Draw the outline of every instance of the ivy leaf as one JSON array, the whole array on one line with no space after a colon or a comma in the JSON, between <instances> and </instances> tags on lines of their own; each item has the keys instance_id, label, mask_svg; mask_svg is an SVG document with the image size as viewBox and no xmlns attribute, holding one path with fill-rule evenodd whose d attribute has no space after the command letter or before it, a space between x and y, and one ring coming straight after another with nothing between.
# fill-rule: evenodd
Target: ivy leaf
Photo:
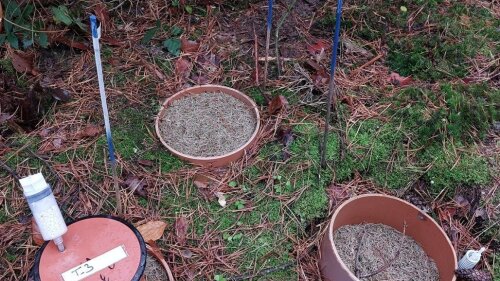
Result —
<instances>
[{"instance_id":1,"label":"ivy leaf","mask_svg":"<svg viewBox=\"0 0 500 281\"><path fill-rule=\"evenodd\" d=\"M47 48L49 44L48 41L48 37L46 33L42 32L40 34L39 32L38 38L38 42L41 47L46 48Z\"/></svg>"},{"instance_id":2,"label":"ivy leaf","mask_svg":"<svg viewBox=\"0 0 500 281\"><path fill-rule=\"evenodd\" d=\"M72 24L73 22L73 20L70 15L67 7L63 5L59 5L61 6L51 8L54 18L57 23L61 22L68 26Z\"/></svg>"},{"instance_id":3,"label":"ivy leaf","mask_svg":"<svg viewBox=\"0 0 500 281\"><path fill-rule=\"evenodd\" d=\"M180 27L176 26L173 26L171 31L171 35L175 37L176 36L180 36L183 32L183 31Z\"/></svg>"},{"instance_id":4,"label":"ivy leaf","mask_svg":"<svg viewBox=\"0 0 500 281\"><path fill-rule=\"evenodd\" d=\"M6 34L0 34L0 46L4 44L2 43L4 43L6 38Z\"/></svg>"},{"instance_id":5,"label":"ivy leaf","mask_svg":"<svg viewBox=\"0 0 500 281\"><path fill-rule=\"evenodd\" d=\"M180 39L175 39L171 38L164 41L163 44L164 47L167 48L168 52L175 56L178 56L180 53L181 43Z\"/></svg>"},{"instance_id":6,"label":"ivy leaf","mask_svg":"<svg viewBox=\"0 0 500 281\"><path fill-rule=\"evenodd\" d=\"M15 35L14 33L9 33L7 36L7 41L9 42L10 46L16 49L19 49L18 39Z\"/></svg>"},{"instance_id":7,"label":"ivy leaf","mask_svg":"<svg viewBox=\"0 0 500 281\"><path fill-rule=\"evenodd\" d=\"M233 188L237 186L237 182L236 181L232 181L228 183L228 186L233 187Z\"/></svg>"},{"instance_id":8,"label":"ivy leaf","mask_svg":"<svg viewBox=\"0 0 500 281\"><path fill-rule=\"evenodd\" d=\"M25 49L33 45L34 41L33 38L26 38L22 40L23 46L24 50Z\"/></svg>"},{"instance_id":9,"label":"ivy leaf","mask_svg":"<svg viewBox=\"0 0 500 281\"><path fill-rule=\"evenodd\" d=\"M159 20L157 20L156 25L156 26L146 31L146 32L142 40L141 39L141 44L143 45L147 44L151 41L158 30L160 28L161 24Z\"/></svg>"},{"instance_id":10,"label":"ivy leaf","mask_svg":"<svg viewBox=\"0 0 500 281\"><path fill-rule=\"evenodd\" d=\"M193 10L193 8L191 6L187 5L186 4L185 9L188 14L192 14Z\"/></svg>"}]
</instances>

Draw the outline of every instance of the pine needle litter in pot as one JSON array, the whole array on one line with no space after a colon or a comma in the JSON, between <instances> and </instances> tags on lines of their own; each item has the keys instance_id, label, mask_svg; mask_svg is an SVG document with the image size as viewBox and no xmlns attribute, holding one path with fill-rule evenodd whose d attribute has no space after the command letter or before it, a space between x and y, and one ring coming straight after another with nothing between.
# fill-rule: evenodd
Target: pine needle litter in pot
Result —
<instances>
[{"instance_id":1,"label":"pine needle litter in pot","mask_svg":"<svg viewBox=\"0 0 500 281\"><path fill-rule=\"evenodd\" d=\"M424 251L418 243L410 237L389 226L381 224L360 224L342 226L334 232L334 243L341 258L344 263L360 280L370 281L381 280L418 280L435 281L439 280L439 274L436 265L432 259L428 257Z\"/></svg>"},{"instance_id":2,"label":"pine needle litter in pot","mask_svg":"<svg viewBox=\"0 0 500 281\"><path fill-rule=\"evenodd\" d=\"M175 101L166 109L160 121L160 130L163 140L174 149L180 152L191 156L204 157L210 157L219 156L234 151L249 140L255 130L257 121L255 116L249 107L237 98L223 93L204 93L190 95Z\"/></svg>"}]
</instances>

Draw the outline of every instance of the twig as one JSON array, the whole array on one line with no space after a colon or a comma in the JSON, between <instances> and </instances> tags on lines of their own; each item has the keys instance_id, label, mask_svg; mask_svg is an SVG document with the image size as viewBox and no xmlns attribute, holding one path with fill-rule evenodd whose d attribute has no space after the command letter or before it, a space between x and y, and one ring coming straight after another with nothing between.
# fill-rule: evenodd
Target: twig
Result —
<instances>
[{"instance_id":1,"label":"twig","mask_svg":"<svg viewBox=\"0 0 500 281\"><path fill-rule=\"evenodd\" d=\"M254 39L254 45L255 63L255 77L256 85L259 85L259 73L258 56L258 39L255 31L255 27L253 25ZM267 55L266 58L267 60Z\"/></svg>"},{"instance_id":2,"label":"twig","mask_svg":"<svg viewBox=\"0 0 500 281\"><path fill-rule=\"evenodd\" d=\"M329 124L331 119L332 111L332 107L334 115L336 115L337 94L334 80L332 75L330 78L328 93L327 102L327 110L325 120L325 125L324 132L323 141L321 145L321 167L324 168L326 167L327 144L328 140L329 128Z\"/></svg>"},{"instance_id":3,"label":"twig","mask_svg":"<svg viewBox=\"0 0 500 281\"><path fill-rule=\"evenodd\" d=\"M359 271L358 264L360 256L360 250L362 246L363 240L365 233L365 229L363 228L358 240L358 246L356 250L355 258L354 271L355 276L358 277Z\"/></svg>"},{"instance_id":4,"label":"twig","mask_svg":"<svg viewBox=\"0 0 500 281\"><path fill-rule=\"evenodd\" d=\"M378 274L382 272L391 266L394 261L399 257L400 251L401 250L398 250L393 258L386 263L382 266L376 270L374 272L359 276L356 277L360 278L367 278Z\"/></svg>"},{"instance_id":5,"label":"twig","mask_svg":"<svg viewBox=\"0 0 500 281\"><path fill-rule=\"evenodd\" d=\"M31 32L38 33L59 33L69 31L69 29L59 30L33 30L33 29L22 26L4 17L3 20L17 27ZM0 17L0 23L1 21L2 17L1 19Z\"/></svg>"},{"instance_id":6,"label":"twig","mask_svg":"<svg viewBox=\"0 0 500 281\"><path fill-rule=\"evenodd\" d=\"M278 76L279 78L281 75L281 62L279 52L278 41L279 43L279 32L284 22L291 12L292 10L295 6L296 0L292 0L294 1L289 5L287 5L287 10L278 23L276 27L275 38L275 53L277 62L277 66ZM267 54L265 58L268 58Z\"/></svg>"},{"instance_id":7,"label":"twig","mask_svg":"<svg viewBox=\"0 0 500 281\"><path fill-rule=\"evenodd\" d=\"M379 54L366 63L362 65L353 71L351 72L349 76L354 76L360 72L361 70L377 61L378 60L383 57L383 54Z\"/></svg>"},{"instance_id":8,"label":"twig","mask_svg":"<svg viewBox=\"0 0 500 281\"><path fill-rule=\"evenodd\" d=\"M280 271L287 269L295 264L295 262L291 262L283 264L273 267L266 268L262 270L255 274L246 274L230 278L229 280L234 281L240 281L245 280L252 279L270 274L275 272Z\"/></svg>"},{"instance_id":9,"label":"twig","mask_svg":"<svg viewBox=\"0 0 500 281\"><path fill-rule=\"evenodd\" d=\"M49 170L54 176L56 181L55 182L53 185L53 186L57 186L58 183L60 179L58 174L55 171L50 163L48 163L46 159L45 159L39 155L28 149L28 153L30 154L34 157L40 160Z\"/></svg>"},{"instance_id":10,"label":"twig","mask_svg":"<svg viewBox=\"0 0 500 281\"><path fill-rule=\"evenodd\" d=\"M400 253L404 240L406 236L406 229L407 225L405 220L404 224L403 235L401 240L400 246L395 255L392 259L387 262L386 261L384 257L382 256L383 262L384 260L384 265L383 265L374 271L370 273L364 275L358 276L356 273L356 277L360 278L367 278L378 274L384 271L391 266L398 257L399 257Z\"/></svg>"},{"instance_id":11,"label":"twig","mask_svg":"<svg viewBox=\"0 0 500 281\"><path fill-rule=\"evenodd\" d=\"M1 159L0 161L0 166L6 170L9 174L17 180L21 179L20 178L19 175L4 162Z\"/></svg>"}]
</instances>

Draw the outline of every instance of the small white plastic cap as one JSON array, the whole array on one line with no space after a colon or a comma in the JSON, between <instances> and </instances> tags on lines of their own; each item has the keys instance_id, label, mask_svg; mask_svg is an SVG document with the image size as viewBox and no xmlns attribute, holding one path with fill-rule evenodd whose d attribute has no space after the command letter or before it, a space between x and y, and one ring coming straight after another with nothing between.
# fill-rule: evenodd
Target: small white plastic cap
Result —
<instances>
[{"instance_id":1,"label":"small white plastic cap","mask_svg":"<svg viewBox=\"0 0 500 281\"><path fill-rule=\"evenodd\" d=\"M461 269L470 269L474 268L476 264L480 261L481 255L485 250L485 248L484 247L479 250L471 250L467 251L465 255L461 258L458 264L458 268Z\"/></svg>"},{"instance_id":2,"label":"small white plastic cap","mask_svg":"<svg viewBox=\"0 0 500 281\"><path fill-rule=\"evenodd\" d=\"M33 175L23 178L19 180L21 185L23 189L23 192L25 196L30 196L38 193L45 189L48 185L43 176L41 173L38 173Z\"/></svg>"},{"instance_id":3,"label":"small white plastic cap","mask_svg":"<svg viewBox=\"0 0 500 281\"><path fill-rule=\"evenodd\" d=\"M480 261L481 255L485 250L485 249L483 246L479 251L475 251L475 250L467 252L467 258L472 262L476 263Z\"/></svg>"}]
</instances>

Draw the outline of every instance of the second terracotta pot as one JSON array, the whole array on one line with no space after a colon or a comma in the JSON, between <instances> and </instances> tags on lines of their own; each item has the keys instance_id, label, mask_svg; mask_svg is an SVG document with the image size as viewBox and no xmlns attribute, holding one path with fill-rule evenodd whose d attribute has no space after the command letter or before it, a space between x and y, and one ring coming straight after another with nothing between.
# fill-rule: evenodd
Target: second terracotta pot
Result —
<instances>
[{"instance_id":1,"label":"second terracotta pot","mask_svg":"<svg viewBox=\"0 0 500 281\"><path fill-rule=\"evenodd\" d=\"M429 216L411 204L398 198L390 196L378 194L366 194L349 199L337 208L331 220L326 233L321 242L321 247L320 268L323 276L323 280L330 281L360 281L346 266L341 259L334 244L333 234L340 226L367 223L384 224L394 228L403 233L404 222L407 225L405 233L419 243L428 256L434 260L438 269L441 281L454 281L455 277L454 272L457 267L456 253L449 239L439 225Z\"/></svg>"}]
</instances>

